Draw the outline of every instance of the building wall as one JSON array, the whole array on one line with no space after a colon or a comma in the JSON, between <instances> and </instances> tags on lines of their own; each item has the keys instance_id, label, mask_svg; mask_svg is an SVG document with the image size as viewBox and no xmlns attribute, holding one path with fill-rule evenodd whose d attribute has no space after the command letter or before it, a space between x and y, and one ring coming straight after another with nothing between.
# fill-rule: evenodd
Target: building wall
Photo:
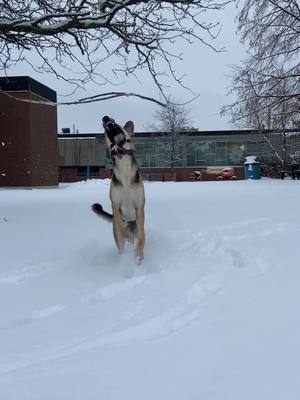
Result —
<instances>
[{"instance_id":1,"label":"building wall","mask_svg":"<svg viewBox=\"0 0 300 400\"><path fill-rule=\"evenodd\" d=\"M170 171L170 168L140 168L144 180L153 181L193 181L198 180L196 177L195 172L201 172L199 180L206 181L215 181L219 173L222 169L217 167L208 168L200 168L199 171L195 168L187 167L178 168L178 167ZM238 166L234 167L235 175L239 180L245 179L244 167Z\"/></svg>"},{"instance_id":2,"label":"building wall","mask_svg":"<svg viewBox=\"0 0 300 400\"><path fill-rule=\"evenodd\" d=\"M106 150L104 142L104 137L100 138L95 137L87 138L69 138L65 137L59 139L59 154L60 166L70 167L71 166L87 166L85 165L104 167L106 162Z\"/></svg>"},{"instance_id":3,"label":"building wall","mask_svg":"<svg viewBox=\"0 0 300 400\"><path fill-rule=\"evenodd\" d=\"M278 163L270 147L262 136L249 131L228 131L221 132L203 133L199 132L190 134L186 133L177 138L175 155L176 159L175 168L171 170L171 152L172 142L167 135L160 133L136 133L133 139L135 147L135 157L146 180L194 180L193 171L207 169L220 169L226 167L234 167L239 180L244 178L244 157L248 155L255 155L259 157L261 162ZM95 177L106 178L110 176L111 163L107 157L103 135L85 135L78 137L64 135L64 138L59 139L61 156L61 176L64 181L71 179L70 175L72 166L72 181ZM300 150L300 134L289 137L290 150ZM273 135L272 142L277 150L281 150L281 142L278 135ZM201 173L204 180L215 180L217 175ZM96 174L90 174L90 169L96 165L100 167ZM99 157L95 160L95 152Z\"/></svg>"},{"instance_id":4,"label":"building wall","mask_svg":"<svg viewBox=\"0 0 300 400\"><path fill-rule=\"evenodd\" d=\"M57 124L56 107L39 104L35 104L18 101L7 96L3 93L0 94L0 186L18 187L35 186L53 186L58 184L58 157ZM46 100L39 96L27 91L19 92L10 91L9 94L19 98L30 100Z\"/></svg>"},{"instance_id":5,"label":"building wall","mask_svg":"<svg viewBox=\"0 0 300 400\"><path fill-rule=\"evenodd\" d=\"M195 168L187 168L174 168L171 172L170 168L140 168L142 175L144 181L161 181L165 182L170 181L196 181ZM78 174L78 168L74 167L60 167L60 182L76 182L89 179L107 179L111 177L111 170L106 168L99 169L99 173L96 175ZM203 169L201 172L201 176L200 180L209 181L215 181L222 168L215 167L207 170ZM238 179L244 179L245 177L244 167L238 166L239 167L234 167L235 175Z\"/></svg>"},{"instance_id":6,"label":"building wall","mask_svg":"<svg viewBox=\"0 0 300 400\"><path fill-rule=\"evenodd\" d=\"M0 93L0 166L0 186L30 186L31 182L30 172L32 168L31 157L30 134L30 103L17 102ZM22 93L17 96L21 98L27 98L26 94Z\"/></svg>"},{"instance_id":7,"label":"building wall","mask_svg":"<svg viewBox=\"0 0 300 400\"><path fill-rule=\"evenodd\" d=\"M31 175L32 179L31 186L56 186L58 183L58 150L57 127L57 107L38 104L32 104L30 110L30 131L31 153L31 165L32 163ZM33 93L29 93L29 98L33 100L41 99Z\"/></svg>"}]
</instances>

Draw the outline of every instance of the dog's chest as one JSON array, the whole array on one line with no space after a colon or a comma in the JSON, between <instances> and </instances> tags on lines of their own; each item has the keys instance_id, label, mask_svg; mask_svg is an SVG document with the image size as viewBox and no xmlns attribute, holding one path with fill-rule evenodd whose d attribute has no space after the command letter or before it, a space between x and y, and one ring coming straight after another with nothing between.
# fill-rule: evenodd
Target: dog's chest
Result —
<instances>
[{"instance_id":1,"label":"dog's chest","mask_svg":"<svg viewBox=\"0 0 300 400\"><path fill-rule=\"evenodd\" d=\"M116 187L112 188L111 193L111 199L114 203L118 205L125 220L130 221L136 220L136 211L140 206L142 202L143 197L142 196L141 190L137 188L133 188L129 186L128 187L124 186Z\"/></svg>"},{"instance_id":2,"label":"dog's chest","mask_svg":"<svg viewBox=\"0 0 300 400\"><path fill-rule=\"evenodd\" d=\"M128 221L132 221L136 220L136 211L144 205L144 191L142 182L136 179L138 172L136 165L129 156L125 156L120 160L116 160L116 168L114 169L114 173L111 184L110 194L111 201L120 208L123 218Z\"/></svg>"},{"instance_id":3,"label":"dog's chest","mask_svg":"<svg viewBox=\"0 0 300 400\"><path fill-rule=\"evenodd\" d=\"M131 187L132 186L117 186L119 187L114 187L112 190L113 199L112 200L120 205L123 204L130 204L133 206L137 206L138 196L136 189Z\"/></svg>"}]
</instances>

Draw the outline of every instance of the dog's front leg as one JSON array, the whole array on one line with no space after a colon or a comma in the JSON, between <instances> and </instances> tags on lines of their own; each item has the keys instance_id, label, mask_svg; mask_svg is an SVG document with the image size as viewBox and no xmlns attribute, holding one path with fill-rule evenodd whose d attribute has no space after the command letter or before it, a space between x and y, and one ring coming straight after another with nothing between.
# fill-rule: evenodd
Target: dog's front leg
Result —
<instances>
[{"instance_id":1,"label":"dog's front leg","mask_svg":"<svg viewBox=\"0 0 300 400\"><path fill-rule=\"evenodd\" d=\"M113 203L112 207L113 211L113 229L114 237L116 244L117 247L120 253L123 251L126 239L128 240L130 236L130 233L125 229L123 221L121 215L119 207Z\"/></svg>"},{"instance_id":2,"label":"dog's front leg","mask_svg":"<svg viewBox=\"0 0 300 400\"><path fill-rule=\"evenodd\" d=\"M120 230L119 226L114 217L113 222L113 232L116 245L120 254L122 253L124 248L125 242Z\"/></svg>"},{"instance_id":3,"label":"dog's front leg","mask_svg":"<svg viewBox=\"0 0 300 400\"><path fill-rule=\"evenodd\" d=\"M137 242L135 250L135 254L137 259L138 264L139 263L143 260L144 256L145 233L144 230L144 208L142 207L138 209L137 210L137 221L136 219L137 225Z\"/></svg>"}]
</instances>

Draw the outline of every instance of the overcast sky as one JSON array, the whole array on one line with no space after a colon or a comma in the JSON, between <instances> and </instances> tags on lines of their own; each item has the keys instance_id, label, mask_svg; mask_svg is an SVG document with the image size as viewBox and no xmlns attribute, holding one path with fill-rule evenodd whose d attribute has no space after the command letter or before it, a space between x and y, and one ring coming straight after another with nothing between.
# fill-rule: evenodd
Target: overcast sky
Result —
<instances>
[{"instance_id":1,"label":"overcast sky","mask_svg":"<svg viewBox=\"0 0 300 400\"><path fill-rule=\"evenodd\" d=\"M198 42L191 45L175 49L184 54L184 60L176 63L177 73L187 75L183 83L201 95L192 103L187 106L190 110L192 125L200 130L211 130L230 129L234 127L228 122L228 118L221 118L219 114L221 107L232 100L226 94L229 84L227 76L230 71L229 65L238 64L245 58L245 51L236 34L236 28L235 19L237 12L235 5L231 4L224 10L217 13L213 20L222 22L223 28L216 42L217 47L226 47L226 52L218 53ZM59 133L63 127L69 127L73 132L73 126L81 133L87 133L102 132L101 120L103 115L113 116L117 122L123 124L130 119L134 121L136 131L147 131L147 125L154 122L153 113L157 107L151 103L134 98L121 98L119 99L85 105L63 106L58 107L58 127ZM116 88L91 85L87 86L85 91L78 92L71 99L75 99L113 90L133 92L159 98L158 92L152 80L144 74L140 74L140 83L133 78L128 78L124 84ZM70 100L59 96L68 91L66 85L48 75L42 75L35 73L26 66L20 64L10 71L10 75L29 75L50 87L58 93L58 100L65 101ZM191 99L192 94L181 88L174 81L168 93L181 102Z\"/></svg>"}]
</instances>

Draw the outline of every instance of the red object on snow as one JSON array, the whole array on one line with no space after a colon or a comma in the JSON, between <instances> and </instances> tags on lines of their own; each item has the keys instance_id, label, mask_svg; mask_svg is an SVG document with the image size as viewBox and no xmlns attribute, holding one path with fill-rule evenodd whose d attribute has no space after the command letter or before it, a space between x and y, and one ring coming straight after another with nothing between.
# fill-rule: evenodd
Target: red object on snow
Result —
<instances>
[{"instance_id":1,"label":"red object on snow","mask_svg":"<svg viewBox=\"0 0 300 400\"><path fill-rule=\"evenodd\" d=\"M217 180L237 180L237 175L236 177L234 168L224 168L219 174L217 177Z\"/></svg>"}]
</instances>

